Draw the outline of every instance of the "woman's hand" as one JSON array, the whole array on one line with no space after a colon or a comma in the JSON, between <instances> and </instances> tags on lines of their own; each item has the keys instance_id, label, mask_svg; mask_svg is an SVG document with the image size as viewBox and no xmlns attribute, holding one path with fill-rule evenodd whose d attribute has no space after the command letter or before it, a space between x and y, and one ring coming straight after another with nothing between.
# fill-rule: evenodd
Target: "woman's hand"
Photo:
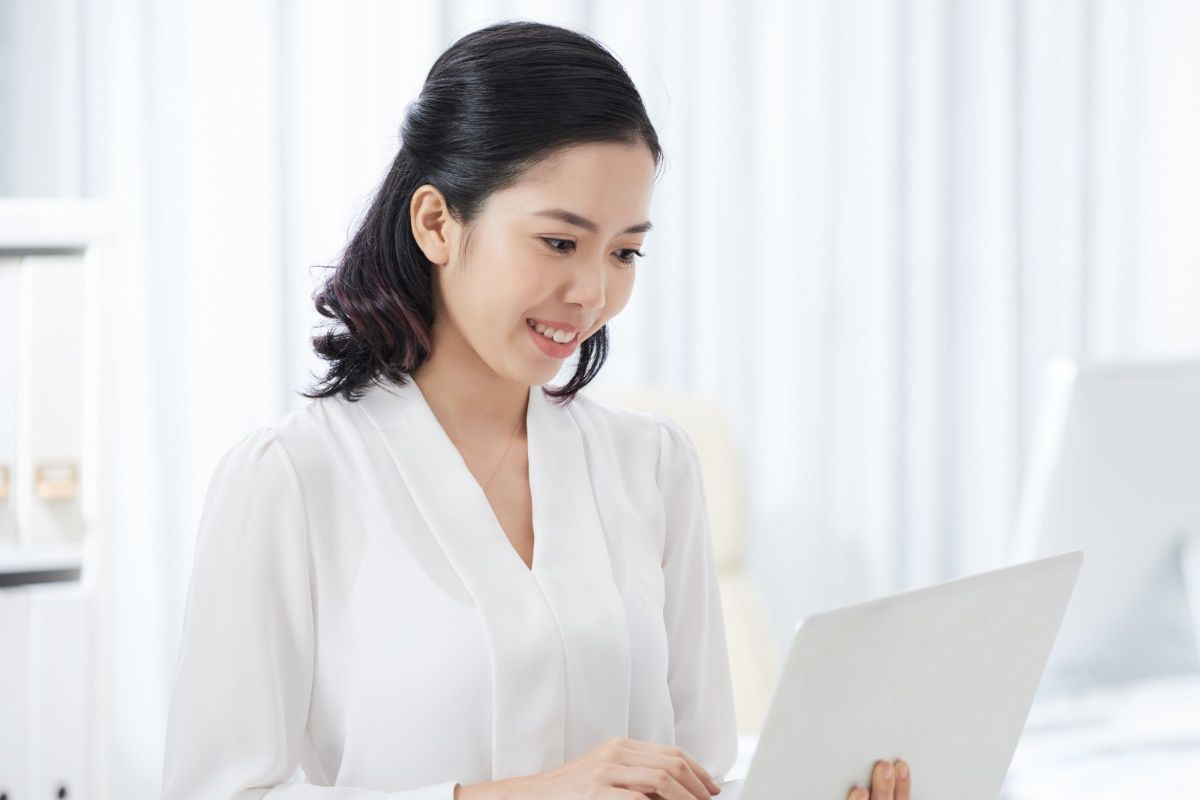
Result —
<instances>
[{"instance_id":1,"label":"woman's hand","mask_svg":"<svg viewBox=\"0 0 1200 800\"><path fill-rule=\"evenodd\" d=\"M504 798L527 798L534 800L643 800L647 798L666 800L707 800L721 789L708 772L678 747L617 737L609 740L555 769L521 777L461 786L456 791L454 800L500 800Z\"/></svg>"},{"instance_id":2,"label":"woman's hand","mask_svg":"<svg viewBox=\"0 0 1200 800\"><path fill-rule=\"evenodd\" d=\"M872 774L870 790L855 786L849 794L848 800L911 800L911 776L908 764L901 759L894 762L882 761L876 762Z\"/></svg>"}]
</instances>

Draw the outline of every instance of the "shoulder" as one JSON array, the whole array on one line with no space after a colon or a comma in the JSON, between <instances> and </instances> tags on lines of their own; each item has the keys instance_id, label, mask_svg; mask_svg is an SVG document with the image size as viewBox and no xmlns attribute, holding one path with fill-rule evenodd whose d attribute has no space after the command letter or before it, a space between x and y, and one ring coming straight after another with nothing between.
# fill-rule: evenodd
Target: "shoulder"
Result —
<instances>
[{"instance_id":1,"label":"shoulder","mask_svg":"<svg viewBox=\"0 0 1200 800\"><path fill-rule=\"evenodd\" d=\"M220 457L210 482L209 494L218 493L223 496L246 494L250 486L254 487L250 496L277 497L283 493L292 493L297 487L296 472L293 464L286 451L281 444L277 431L269 425L264 425L249 432L227 447Z\"/></svg>"},{"instance_id":2,"label":"shoulder","mask_svg":"<svg viewBox=\"0 0 1200 800\"><path fill-rule=\"evenodd\" d=\"M256 472L275 474L277 478L289 477L292 481L315 464L327 463L329 448L353 442L352 417L346 408L346 402L338 398L322 398L309 401L249 431L227 448L221 458L218 470L232 468L252 469Z\"/></svg>"}]
</instances>

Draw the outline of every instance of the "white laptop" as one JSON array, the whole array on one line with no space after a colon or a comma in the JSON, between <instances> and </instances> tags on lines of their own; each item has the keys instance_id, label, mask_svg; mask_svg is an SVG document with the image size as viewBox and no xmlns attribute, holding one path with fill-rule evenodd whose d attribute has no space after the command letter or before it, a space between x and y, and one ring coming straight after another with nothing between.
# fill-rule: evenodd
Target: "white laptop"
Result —
<instances>
[{"instance_id":1,"label":"white laptop","mask_svg":"<svg viewBox=\"0 0 1200 800\"><path fill-rule=\"evenodd\" d=\"M722 783L721 800L773 800L784 797L843 800L853 785L868 786L874 761L903 759L912 766L913 795L924 800L994 800L999 794L1081 566L1083 553L1074 551L815 615L798 625L758 743L744 779Z\"/></svg>"}]
</instances>

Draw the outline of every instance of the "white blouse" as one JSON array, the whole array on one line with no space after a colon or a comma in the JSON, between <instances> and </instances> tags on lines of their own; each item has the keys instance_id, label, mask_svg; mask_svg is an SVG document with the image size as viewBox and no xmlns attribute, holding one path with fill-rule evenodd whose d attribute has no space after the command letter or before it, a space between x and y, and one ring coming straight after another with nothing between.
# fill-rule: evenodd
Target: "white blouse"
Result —
<instances>
[{"instance_id":1,"label":"white blouse","mask_svg":"<svg viewBox=\"0 0 1200 800\"><path fill-rule=\"evenodd\" d=\"M208 489L197 540L167 726L162 797L166 800L240 798L449 800L456 786L550 770L615 736L679 745L720 781L736 761L737 741L728 655L700 468L692 440L670 417L616 407L581 393L565 408L531 387L526 419L534 536L533 569L526 566L499 524L486 497L412 379L403 387L371 387L357 403L335 397L311 402L243 438L221 458ZM286 782L299 765L307 782Z\"/></svg>"}]
</instances>

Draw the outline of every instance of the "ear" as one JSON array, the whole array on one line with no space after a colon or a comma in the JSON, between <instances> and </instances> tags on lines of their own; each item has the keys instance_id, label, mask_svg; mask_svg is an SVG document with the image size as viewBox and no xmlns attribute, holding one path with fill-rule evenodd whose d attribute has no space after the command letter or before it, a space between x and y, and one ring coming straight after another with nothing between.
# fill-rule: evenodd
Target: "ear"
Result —
<instances>
[{"instance_id":1,"label":"ear","mask_svg":"<svg viewBox=\"0 0 1200 800\"><path fill-rule=\"evenodd\" d=\"M423 184L415 190L410 205L410 224L416 242L429 261L436 265L444 265L449 261L452 245L456 244L460 225L452 216L444 197L432 184Z\"/></svg>"}]
</instances>

